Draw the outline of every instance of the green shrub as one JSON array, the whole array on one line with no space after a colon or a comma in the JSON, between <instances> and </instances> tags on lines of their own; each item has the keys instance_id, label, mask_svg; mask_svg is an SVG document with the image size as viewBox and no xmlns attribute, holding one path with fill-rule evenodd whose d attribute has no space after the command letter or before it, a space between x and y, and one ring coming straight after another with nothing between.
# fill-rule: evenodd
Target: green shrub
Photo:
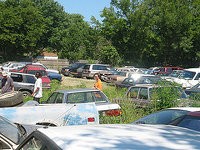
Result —
<instances>
[{"instance_id":1,"label":"green shrub","mask_svg":"<svg viewBox=\"0 0 200 150\"><path fill-rule=\"evenodd\" d=\"M190 102L190 106L196 107L200 107L200 93L193 93L195 94L191 94L190 98L189 96Z\"/></svg>"}]
</instances>

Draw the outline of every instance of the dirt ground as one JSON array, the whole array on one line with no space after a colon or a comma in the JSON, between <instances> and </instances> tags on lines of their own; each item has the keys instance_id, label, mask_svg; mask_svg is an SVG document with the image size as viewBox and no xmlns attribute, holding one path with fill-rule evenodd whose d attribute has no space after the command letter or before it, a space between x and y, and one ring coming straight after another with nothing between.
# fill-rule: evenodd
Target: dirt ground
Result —
<instances>
[{"instance_id":1,"label":"dirt ground","mask_svg":"<svg viewBox=\"0 0 200 150\"><path fill-rule=\"evenodd\" d=\"M94 84L95 80L91 79L76 78L72 77L64 76L62 76L62 80L61 85L63 87L70 86L75 87L79 87L80 85L80 87L85 85L87 88L92 88Z\"/></svg>"},{"instance_id":2,"label":"dirt ground","mask_svg":"<svg viewBox=\"0 0 200 150\"><path fill-rule=\"evenodd\" d=\"M94 86L95 80L93 79L77 78L65 76L62 76L61 88L62 87L80 87L93 88ZM106 85L107 84L103 82L103 86L105 87Z\"/></svg>"}]
</instances>

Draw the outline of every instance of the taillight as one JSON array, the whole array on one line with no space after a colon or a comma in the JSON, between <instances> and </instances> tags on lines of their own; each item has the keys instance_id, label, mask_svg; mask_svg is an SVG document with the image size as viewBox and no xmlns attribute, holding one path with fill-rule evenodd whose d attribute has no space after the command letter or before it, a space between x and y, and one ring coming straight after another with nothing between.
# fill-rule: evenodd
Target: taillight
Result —
<instances>
[{"instance_id":1,"label":"taillight","mask_svg":"<svg viewBox=\"0 0 200 150\"><path fill-rule=\"evenodd\" d=\"M89 118L88 117L88 122L95 122L95 118L93 117Z\"/></svg>"},{"instance_id":2,"label":"taillight","mask_svg":"<svg viewBox=\"0 0 200 150\"><path fill-rule=\"evenodd\" d=\"M122 112L120 109L117 109L113 110L109 110L105 111L104 115L105 114L107 116L119 116L123 113Z\"/></svg>"}]
</instances>

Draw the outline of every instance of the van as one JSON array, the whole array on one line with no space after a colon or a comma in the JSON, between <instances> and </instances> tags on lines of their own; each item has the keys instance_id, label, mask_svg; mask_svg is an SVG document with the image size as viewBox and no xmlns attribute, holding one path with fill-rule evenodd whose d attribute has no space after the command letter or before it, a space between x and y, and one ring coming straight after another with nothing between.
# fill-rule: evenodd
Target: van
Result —
<instances>
[{"instance_id":1,"label":"van","mask_svg":"<svg viewBox=\"0 0 200 150\"><path fill-rule=\"evenodd\" d=\"M82 77L86 77L87 79L91 78L95 78L94 77L95 74L99 74L100 71L105 71L109 70L110 66L105 64L86 64L83 68Z\"/></svg>"}]
</instances>

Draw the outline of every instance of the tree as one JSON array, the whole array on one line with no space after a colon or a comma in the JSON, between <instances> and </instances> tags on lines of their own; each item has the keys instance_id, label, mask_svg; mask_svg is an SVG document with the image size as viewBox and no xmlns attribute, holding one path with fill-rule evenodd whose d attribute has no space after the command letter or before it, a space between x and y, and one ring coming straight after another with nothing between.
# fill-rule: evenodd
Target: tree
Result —
<instances>
[{"instance_id":1,"label":"tree","mask_svg":"<svg viewBox=\"0 0 200 150\"><path fill-rule=\"evenodd\" d=\"M100 51L99 56L99 60L104 63L109 64L113 66L119 65L121 61L121 59L116 49L112 46L104 46Z\"/></svg>"},{"instance_id":2,"label":"tree","mask_svg":"<svg viewBox=\"0 0 200 150\"><path fill-rule=\"evenodd\" d=\"M1 2L0 8L2 12L0 16L0 38L1 50L5 52L4 53L5 57L7 53L7 55L9 59L16 58L17 56L21 56L25 53L33 52L34 50L38 48L38 43L40 39L44 32L45 25L44 23L44 19L40 13L40 12L34 5L30 0L21 0L17 1L13 0L8 0L4 2Z\"/></svg>"},{"instance_id":3,"label":"tree","mask_svg":"<svg viewBox=\"0 0 200 150\"><path fill-rule=\"evenodd\" d=\"M112 45L116 48L120 56L125 60L130 61L134 65L145 66L147 67L155 65L182 65L186 67L194 65L198 66L199 54L199 42L197 42L199 39L199 14L200 0L188 0L184 1L180 0L173 1L175 0L166 1L168 0L147 0L143 1L135 0L111 0L111 8L106 8L103 10L102 17L104 17L101 29L106 38L111 41Z\"/></svg>"}]
</instances>

